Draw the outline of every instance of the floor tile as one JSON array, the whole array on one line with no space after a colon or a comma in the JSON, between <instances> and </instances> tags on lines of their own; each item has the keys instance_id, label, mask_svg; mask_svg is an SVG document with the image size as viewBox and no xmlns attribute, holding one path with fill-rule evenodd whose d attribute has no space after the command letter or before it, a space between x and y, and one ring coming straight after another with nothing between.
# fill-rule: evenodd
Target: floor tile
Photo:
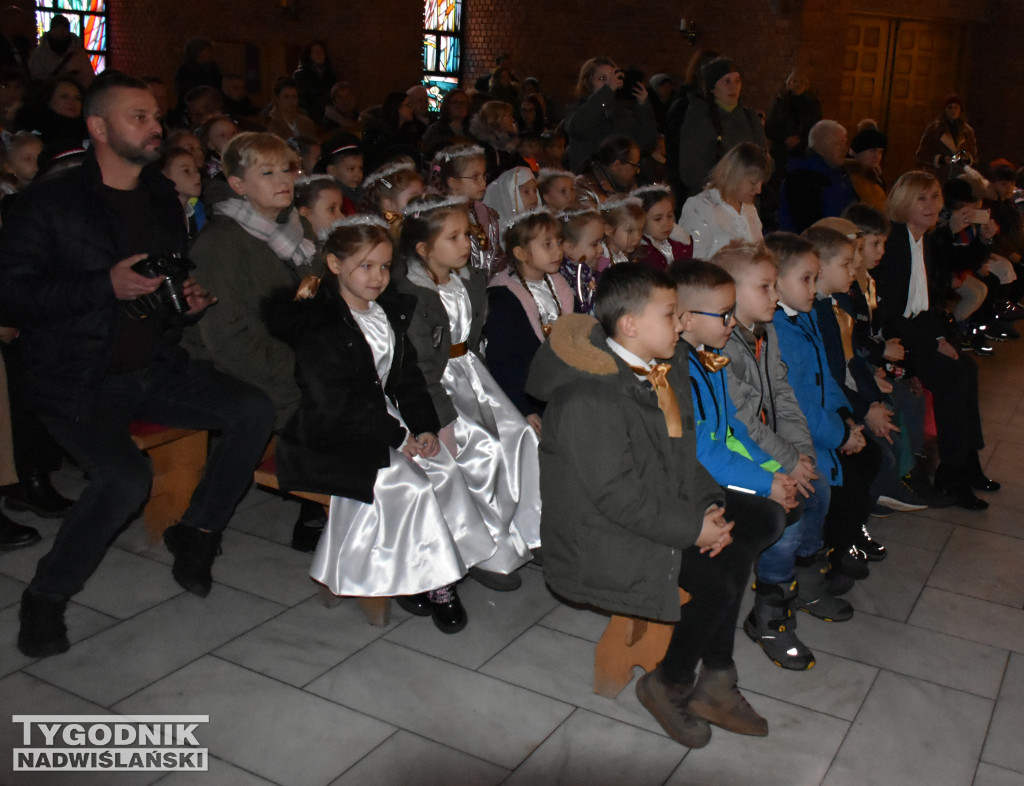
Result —
<instances>
[{"instance_id":1,"label":"floor tile","mask_svg":"<svg viewBox=\"0 0 1024 786\"><path fill-rule=\"evenodd\" d=\"M12 577L6 575L0 574L0 609L19 603L27 583Z\"/></svg>"},{"instance_id":2,"label":"floor tile","mask_svg":"<svg viewBox=\"0 0 1024 786\"><path fill-rule=\"evenodd\" d=\"M960 594L1005 604L1020 609L1024 604L1024 571L1020 570L1024 562L1024 541L1002 535L959 527L952 535L929 580L928 585Z\"/></svg>"},{"instance_id":3,"label":"floor tile","mask_svg":"<svg viewBox=\"0 0 1024 786\"><path fill-rule=\"evenodd\" d=\"M117 711L129 713L165 713L210 715L210 722L197 729L196 737L215 755L283 785L312 786L327 783L376 747L395 731L392 726L214 657L207 655L114 706Z\"/></svg>"},{"instance_id":4,"label":"floor tile","mask_svg":"<svg viewBox=\"0 0 1024 786\"><path fill-rule=\"evenodd\" d=\"M76 602L121 619L126 619L184 592L175 580L167 566L149 559L115 548L110 548L96 571L88 580L82 592L75 596Z\"/></svg>"},{"instance_id":5,"label":"floor tile","mask_svg":"<svg viewBox=\"0 0 1024 786\"><path fill-rule=\"evenodd\" d=\"M281 612L281 606L227 587L216 586L208 597L203 599L187 594L180 595L133 618L89 638L66 653L43 660L25 669L30 673L105 706L124 698Z\"/></svg>"},{"instance_id":6,"label":"floor tile","mask_svg":"<svg viewBox=\"0 0 1024 786\"><path fill-rule=\"evenodd\" d=\"M249 534L228 529L223 538L223 555L215 562L214 575L217 582L290 606L299 603L317 592L317 586L309 576L309 572L312 556Z\"/></svg>"},{"instance_id":7,"label":"floor tile","mask_svg":"<svg viewBox=\"0 0 1024 786\"><path fill-rule=\"evenodd\" d=\"M211 755L208 759L208 772L201 776L194 773L177 772L169 774L159 781L160 786L227 786L274 786L272 782L215 757Z\"/></svg>"},{"instance_id":8,"label":"floor tile","mask_svg":"<svg viewBox=\"0 0 1024 786\"><path fill-rule=\"evenodd\" d=\"M950 784L971 784L993 705L992 701L906 676L882 672L876 681L823 782L827 785L840 784Z\"/></svg>"},{"instance_id":9,"label":"floor tile","mask_svg":"<svg viewBox=\"0 0 1024 786\"><path fill-rule=\"evenodd\" d=\"M418 786L448 786L453 783L462 786L486 786L502 783L509 774L508 770L419 736L400 730L330 785L333 786L393 786L397 784L414 784Z\"/></svg>"},{"instance_id":10,"label":"floor tile","mask_svg":"<svg viewBox=\"0 0 1024 786\"><path fill-rule=\"evenodd\" d=\"M938 557L938 552L891 541L886 544L888 555L884 561L871 563L871 574L866 580L860 581L843 597L859 612L872 614L903 622L907 620L922 589Z\"/></svg>"},{"instance_id":11,"label":"floor tile","mask_svg":"<svg viewBox=\"0 0 1024 786\"><path fill-rule=\"evenodd\" d=\"M1013 609L1004 605L952 593L926 586L909 620L910 624L996 647L1024 654L1024 610Z\"/></svg>"},{"instance_id":12,"label":"floor tile","mask_svg":"<svg viewBox=\"0 0 1024 786\"><path fill-rule=\"evenodd\" d=\"M301 687L340 663L348 657L410 617L393 602L389 628L371 626L354 600L347 600L332 608L326 608L316 596L273 618L215 651L218 656L289 684Z\"/></svg>"},{"instance_id":13,"label":"floor tile","mask_svg":"<svg viewBox=\"0 0 1024 786\"><path fill-rule=\"evenodd\" d=\"M800 637L812 650L837 654L855 661L990 698L997 694L1006 658L1005 651L944 634L903 624L861 612L845 623L799 627Z\"/></svg>"},{"instance_id":14,"label":"floor tile","mask_svg":"<svg viewBox=\"0 0 1024 786\"><path fill-rule=\"evenodd\" d=\"M1021 744L1021 730L1024 726L1024 656L1014 653L1010 658L996 704L982 758L985 762L1024 773L1024 748Z\"/></svg>"},{"instance_id":15,"label":"floor tile","mask_svg":"<svg viewBox=\"0 0 1024 786\"><path fill-rule=\"evenodd\" d=\"M31 664L37 660L22 654L17 648L16 643L19 631L20 602L0 611L0 675L8 674ZM68 605L65 616L69 641L73 645L117 624L117 619L72 602Z\"/></svg>"},{"instance_id":16,"label":"floor tile","mask_svg":"<svg viewBox=\"0 0 1024 786\"><path fill-rule=\"evenodd\" d=\"M299 514L299 502L293 498L282 497L259 490L253 490L240 504L228 525L230 529L248 533L279 544L290 546L293 526ZM250 505L243 504L251 499Z\"/></svg>"},{"instance_id":17,"label":"floor tile","mask_svg":"<svg viewBox=\"0 0 1024 786\"><path fill-rule=\"evenodd\" d=\"M712 739L706 748L690 751L665 786L687 786L692 783L707 786L733 786L744 783L755 783L759 786L788 786L818 783L827 769L833 754L839 747L849 727L848 722L769 698L747 693L750 704L769 721L769 737L751 737L732 734L713 726Z\"/></svg>"},{"instance_id":18,"label":"floor tile","mask_svg":"<svg viewBox=\"0 0 1024 786\"><path fill-rule=\"evenodd\" d=\"M970 511L955 507L923 510L919 515L973 529L994 532L1017 538L1024 538L1024 520L1019 511L999 503L994 496L990 495L990 507L983 511Z\"/></svg>"},{"instance_id":19,"label":"floor tile","mask_svg":"<svg viewBox=\"0 0 1024 786\"><path fill-rule=\"evenodd\" d=\"M991 765L984 762L980 762L974 779L973 786L1024 786L1024 774Z\"/></svg>"},{"instance_id":20,"label":"floor tile","mask_svg":"<svg viewBox=\"0 0 1024 786\"><path fill-rule=\"evenodd\" d=\"M888 547L892 542L910 545L933 551L942 551L954 527L951 522L928 518L919 514L895 513L887 518L871 518L868 525L872 537Z\"/></svg>"},{"instance_id":21,"label":"floor tile","mask_svg":"<svg viewBox=\"0 0 1024 786\"><path fill-rule=\"evenodd\" d=\"M560 602L560 604L539 621L540 625L572 635L596 643L601 637L609 622L610 615L600 613L586 609L578 609Z\"/></svg>"},{"instance_id":22,"label":"floor tile","mask_svg":"<svg viewBox=\"0 0 1024 786\"><path fill-rule=\"evenodd\" d=\"M438 742L455 746L460 750L506 768L515 768L573 711L571 706L431 657L383 640L378 640L308 686L307 690Z\"/></svg>"},{"instance_id":23,"label":"floor tile","mask_svg":"<svg viewBox=\"0 0 1024 786\"><path fill-rule=\"evenodd\" d=\"M674 741L584 710L577 710L519 767L505 783L509 786L533 786L537 784L587 784L591 786L617 786L628 783L632 786L661 785L689 750Z\"/></svg>"},{"instance_id":24,"label":"floor tile","mask_svg":"<svg viewBox=\"0 0 1024 786\"><path fill-rule=\"evenodd\" d=\"M22 727L11 722L11 716L18 714L92 715L109 714L108 710L24 673L16 673L0 679L0 703L4 717L0 721L0 781L5 786L111 786L113 781L110 773L98 772L93 773L56 771L50 772L13 772L13 748L23 746ZM160 772L117 772L116 786L142 786L155 782L165 774Z\"/></svg>"},{"instance_id":25,"label":"floor tile","mask_svg":"<svg viewBox=\"0 0 1024 786\"><path fill-rule=\"evenodd\" d=\"M777 666L743 632L738 632L734 652L741 688L849 721L854 719L878 672L877 668L821 651L815 651L816 662L812 669L805 671L788 670ZM805 629L810 626L840 624L846 623L826 623L801 613L798 618L797 636L802 636Z\"/></svg>"},{"instance_id":26,"label":"floor tile","mask_svg":"<svg viewBox=\"0 0 1024 786\"><path fill-rule=\"evenodd\" d=\"M595 645L585 640L536 625L480 669L483 673L608 717L643 728L661 735L665 734L657 722L640 703L635 694L635 681L643 670L634 668L634 679L613 699L598 695L593 692Z\"/></svg>"},{"instance_id":27,"label":"floor tile","mask_svg":"<svg viewBox=\"0 0 1024 786\"><path fill-rule=\"evenodd\" d=\"M551 595L544 583L542 573L534 570L521 570L522 586L513 592L495 592L472 580L468 580L459 585L458 591L469 618L467 628L456 636L440 632L429 617L414 618L386 635L388 640L472 669L478 668L557 605L558 601Z\"/></svg>"}]
</instances>

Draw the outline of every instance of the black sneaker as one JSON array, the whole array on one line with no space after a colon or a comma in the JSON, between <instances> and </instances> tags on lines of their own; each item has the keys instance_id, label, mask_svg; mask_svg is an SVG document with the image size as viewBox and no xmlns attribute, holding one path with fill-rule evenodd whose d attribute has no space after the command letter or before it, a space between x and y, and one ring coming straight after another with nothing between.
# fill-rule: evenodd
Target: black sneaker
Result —
<instances>
[{"instance_id":1,"label":"black sneaker","mask_svg":"<svg viewBox=\"0 0 1024 786\"><path fill-rule=\"evenodd\" d=\"M869 571L867 555L856 545L851 545L844 549L835 548L829 551L829 559L832 569L854 579L863 579L868 577Z\"/></svg>"},{"instance_id":2,"label":"black sneaker","mask_svg":"<svg viewBox=\"0 0 1024 786\"><path fill-rule=\"evenodd\" d=\"M27 656L36 658L49 656L65 652L70 648L64 617L68 599L57 601L33 593L27 588L23 594L19 613L20 627L18 638L18 649Z\"/></svg>"},{"instance_id":3,"label":"black sneaker","mask_svg":"<svg viewBox=\"0 0 1024 786\"><path fill-rule=\"evenodd\" d=\"M878 503L899 512L910 512L924 510L929 506L902 478L878 497Z\"/></svg>"},{"instance_id":4,"label":"black sneaker","mask_svg":"<svg viewBox=\"0 0 1024 786\"><path fill-rule=\"evenodd\" d=\"M884 560L887 555L887 551L885 547L873 539L865 526L861 526L861 536L855 546L864 553L869 561L879 561Z\"/></svg>"}]
</instances>

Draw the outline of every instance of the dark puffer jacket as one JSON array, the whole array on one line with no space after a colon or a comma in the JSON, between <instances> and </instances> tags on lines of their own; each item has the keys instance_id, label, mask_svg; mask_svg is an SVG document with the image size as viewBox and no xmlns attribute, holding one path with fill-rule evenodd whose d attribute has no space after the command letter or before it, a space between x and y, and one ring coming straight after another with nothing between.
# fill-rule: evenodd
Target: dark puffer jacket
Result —
<instances>
[{"instance_id":1,"label":"dark puffer jacket","mask_svg":"<svg viewBox=\"0 0 1024 786\"><path fill-rule=\"evenodd\" d=\"M118 249L120 217L112 213L101 193L102 176L94 154L90 150L81 166L58 172L33 184L18 199L0 239L0 323L20 328L19 345L25 360L26 397L40 413L75 417L87 409L110 364L120 307L110 279L110 269L126 255ZM187 239L182 210L172 183L158 171L145 168L139 183L150 195L151 225L150 254L185 253ZM152 317L162 319L163 352L180 352L181 320L163 312Z\"/></svg>"},{"instance_id":2,"label":"dark puffer jacket","mask_svg":"<svg viewBox=\"0 0 1024 786\"><path fill-rule=\"evenodd\" d=\"M683 429L682 438L670 438L653 390L645 389L626 364L609 351L603 330L591 316L563 315L534 358L526 391L547 403L540 449L542 506L541 534L545 550L544 576L552 589L564 598L618 613L668 621L679 620L679 575L682 550L692 546L700 533L704 513L711 504L725 504L723 491L696 458L696 435L686 362L674 364L667 378L677 393Z\"/></svg>"}]
</instances>

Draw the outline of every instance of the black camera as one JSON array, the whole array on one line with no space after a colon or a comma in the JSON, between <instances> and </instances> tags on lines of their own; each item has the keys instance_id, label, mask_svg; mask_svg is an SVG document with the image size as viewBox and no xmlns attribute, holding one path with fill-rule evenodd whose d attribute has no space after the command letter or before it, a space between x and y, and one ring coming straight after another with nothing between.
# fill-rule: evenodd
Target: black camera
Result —
<instances>
[{"instance_id":1,"label":"black camera","mask_svg":"<svg viewBox=\"0 0 1024 786\"><path fill-rule=\"evenodd\" d=\"M161 301L167 304L178 314L184 314L190 309L184 291L184 285L189 276L189 272L195 267L190 260L178 254L164 254L145 258L131 266L136 273L148 278L164 277L164 281L155 293Z\"/></svg>"}]
</instances>

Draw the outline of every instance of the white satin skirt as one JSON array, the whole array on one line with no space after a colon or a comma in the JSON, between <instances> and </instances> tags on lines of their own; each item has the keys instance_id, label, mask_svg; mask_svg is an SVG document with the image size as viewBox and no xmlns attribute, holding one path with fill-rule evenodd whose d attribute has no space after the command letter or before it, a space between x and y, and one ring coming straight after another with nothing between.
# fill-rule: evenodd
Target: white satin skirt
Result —
<instances>
[{"instance_id":1,"label":"white satin skirt","mask_svg":"<svg viewBox=\"0 0 1024 786\"><path fill-rule=\"evenodd\" d=\"M309 570L312 578L328 586L335 595L376 597L415 594L453 584L466 574L466 569L490 558L498 548L451 453L442 444L437 457L409 460L398 450L390 449L390 465L378 471L374 487L374 503L332 496L328 519ZM389 414L401 420L398 410L388 401Z\"/></svg>"},{"instance_id":2,"label":"white satin skirt","mask_svg":"<svg viewBox=\"0 0 1024 786\"><path fill-rule=\"evenodd\" d=\"M486 523L497 549L493 556L477 565L481 569L506 574L511 573L533 558L529 550L540 546L539 441L537 435L494 380L480 358L471 352L450 360L440 381L452 400L458 416L454 428L457 451L455 458L480 513Z\"/></svg>"}]
</instances>

